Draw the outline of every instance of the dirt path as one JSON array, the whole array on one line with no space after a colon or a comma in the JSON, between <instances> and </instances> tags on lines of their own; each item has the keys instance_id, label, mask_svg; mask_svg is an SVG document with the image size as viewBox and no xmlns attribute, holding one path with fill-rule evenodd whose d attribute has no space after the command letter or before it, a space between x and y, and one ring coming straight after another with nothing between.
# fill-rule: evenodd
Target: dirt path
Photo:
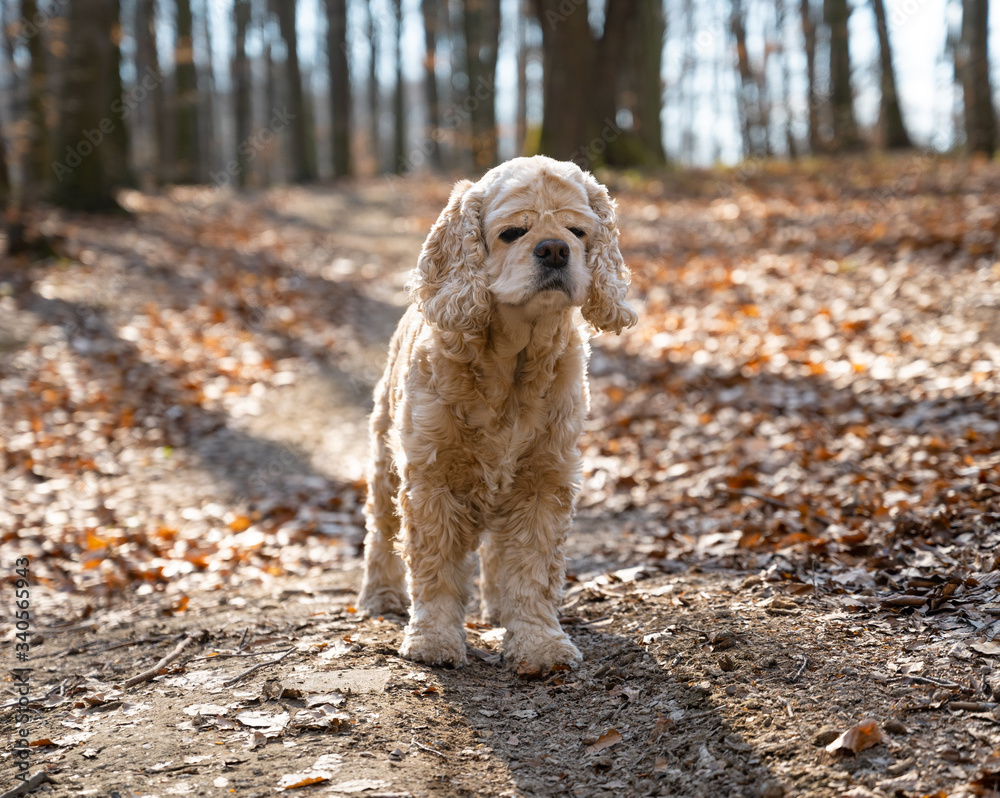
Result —
<instances>
[{"instance_id":1,"label":"dirt path","mask_svg":"<svg viewBox=\"0 0 1000 798\"><path fill-rule=\"evenodd\" d=\"M586 656L582 668L534 682L521 680L500 666L496 630L469 623L471 665L459 671L426 668L397 658L401 620L360 622L349 608L359 574L354 570L303 580L278 579L270 588L194 595L182 616L164 617L161 601L135 602L95 614L65 632L52 628L35 647L45 667L36 672L38 719L33 725L34 767L46 767L58 784L45 788L51 796L108 795L272 795L277 787L318 779L303 795L572 795L781 796L984 794L961 791L998 743L996 713L961 687L980 678L975 662L957 660L909 624L866 622L829 597L790 598L781 585L733 573L653 575L625 571L572 586L564 623ZM885 736L880 745L857 754L828 753L824 747L863 718L874 717ZM122 689L125 680L156 664L185 634L194 638L179 661L153 682ZM919 659L921 679L906 676Z\"/></svg>"},{"instance_id":2,"label":"dirt path","mask_svg":"<svg viewBox=\"0 0 1000 798\"><path fill-rule=\"evenodd\" d=\"M459 671L425 668L397 657L403 619L359 620L351 605L358 585L365 419L389 335L404 305L403 281L449 187L442 183L369 184L341 191L295 189L239 199L212 191L182 190L165 197L128 195L136 220L97 221L49 213L39 218L59 255L33 264L7 262L0 277L0 537L6 574L17 556L31 561L31 773L49 772L36 794L53 796L300 795L423 796L972 796L1000 789L996 548L1000 538L997 377L1000 359L992 300L1000 301L1000 274L979 233L937 228L921 216L933 194L945 227L964 213L1000 230L996 170L955 176L946 168L928 185L897 176L898 196L880 206L902 238L851 242L862 254L834 261L845 229L859 236L855 206L823 196L830 184L807 174L700 200L705 186L618 186L643 326L626 337L596 342L593 364L594 411L584 443L586 482L571 543L564 623L586 657L581 669L525 681L501 666L497 631L469 616L470 666ZM0 793L15 784L16 685L8 680L0 713ZM14 667L16 628L4 628L4 668ZM889 298L895 321L864 313ZM850 352L858 369L839 369L837 352ZM909 261L888 256L911 236ZM14 578L7 578L1 596L12 607Z\"/></svg>"}]
</instances>

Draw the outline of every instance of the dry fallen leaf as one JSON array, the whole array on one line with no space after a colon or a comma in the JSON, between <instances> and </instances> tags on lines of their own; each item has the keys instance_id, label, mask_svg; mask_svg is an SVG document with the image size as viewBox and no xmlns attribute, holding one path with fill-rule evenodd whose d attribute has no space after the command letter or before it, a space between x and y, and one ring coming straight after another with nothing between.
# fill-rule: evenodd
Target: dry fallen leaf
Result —
<instances>
[{"instance_id":1,"label":"dry fallen leaf","mask_svg":"<svg viewBox=\"0 0 1000 798\"><path fill-rule=\"evenodd\" d=\"M291 728L330 729L337 731L350 725L351 719L347 713L338 710L332 705L326 704L316 706L301 710L296 715L291 724Z\"/></svg>"},{"instance_id":2,"label":"dry fallen leaf","mask_svg":"<svg viewBox=\"0 0 1000 798\"><path fill-rule=\"evenodd\" d=\"M617 730L612 728L603 734L592 744L585 749L589 753L593 753L601 751L617 744L623 740L622 736Z\"/></svg>"},{"instance_id":3,"label":"dry fallen leaf","mask_svg":"<svg viewBox=\"0 0 1000 798\"><path fill-rule=\"evenodd\" d=\"M224 706L212 704L193 704L184 708L184 713L193 716L222 716L226 714L228 710Z\"/></svg>"},{"instance_id":4,"label":"dry fallen leaf","mask_svg":"<svg viewBox=\"0 0 1000 798\"><path fill-rule=\"evenodd\" d=\"M1000 643L989 641L968 644L972 650L987 656L1000 656Z\"/></svg>"},{"instance_id":5,"label":"dry fallen leaf","mask_svg":"<svg viewBox=\"0 0 1000 798\"><path fill-rule=\"evenodd\" d=\"M840 736L826 747L826 751L832 753L856 753L884 742L886 738L876 720L872 718L866 718Z\"/></svg>"},{"instance_id":6,"label":"dry fallen leaf","mask_svg":"<svg viewBox=\"0 0 1000 798\"><path fill-rule=\"evenodd\" d=\"M364 778L351 780L330 785L329 789L336 794L345 794L360 793L368 791L386 791L390 786L390 782L383 779Z\"/></svg>"},{"instance_id":7,"label":"dry fallen leaf","mask_svg":"<svg viewBox=\"0 0 1000 798\"><path fill-rule=\"evenodd\" d=\"M304 773L286 774L279 779L278 789L283 790L294 789L328 781L330 776L323 774L318 774L311 770Z\"/></svg>"}]
</instances>

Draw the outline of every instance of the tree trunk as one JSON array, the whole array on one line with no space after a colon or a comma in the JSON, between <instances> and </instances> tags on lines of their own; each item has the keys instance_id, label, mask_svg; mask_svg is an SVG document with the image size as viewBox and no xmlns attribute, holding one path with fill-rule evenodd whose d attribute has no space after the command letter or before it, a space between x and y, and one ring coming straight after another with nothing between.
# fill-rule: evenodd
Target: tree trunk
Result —
<instances>
[{"instance_id":1,"label":"tree trunk","mask_svg":"<svg viewBox=\"0 0 1000 798\"><path fill-rule=\"evenodd\" d=\"M330 75L330 106L332 137L332 158L333 178L347 177L352 171L351 144L351 107L352 103L347 38L347 7L346 0L326 0L327 27L327 50Z\"/></svg>"},{"instance_id":2,"label":"tree trunk","mask_svg":"<svg viewBox=\"0 0 1000 798\"><path fill-rule=\"evenodd\" d=\"M590 115L586 104L594 98L592 79L597 50L586 14L576 9L567 15L560 14L557 0L535 0L536 12L541 25L543 41L543 120L539 152L561 160L570 159L574 152L590 138Z\"/></svg>"},{"instance_id":3,"label":"tree trunk","mask_svg":"<svg viewBox=\"0 0 1000 798\"><path fill-rule=\"evenodd\" d=\"M252 0L235 0L234 11L235 33L234 49L233 82L235 121L236 169L236 182L242 188L246 186L249 176L252 127L251 107L252 77L250 65L246 55L246 41L252 18Z\"/></svg>"},{"instance_id":4,"label":"tree trunk","mask_svg":"<svg viewBox=\"0 0 1000 798\"><path fill-rule=\"evenodd\" d=\"M879 48L880 78L880 124L884 147L888 149L908 149L913 146L903 121L898 99L885 11L883 0L871 0L876 20Z\"/></svg>"},{"instance_id":5,"label":"tree trunk","mask_svg":"<svg viewBox=\"0 0 1000 798\"><path fill-rule=\"evenodd\" d=\"M637 0L608 0L603 33L599 40L594 38L586 13L577 13L577 7L568 10L564 0L534 0L535 9L541 25L543 38L543 121L540 146L541 152L555 158L576 161L586 168L604 159L604 154L621 134L616 120L618 103L617 88L619 73L616 66L622 61L628 27L637 10Z\"/></svg>"},{"instance_id":6,"label":"tree trunk","mask_svg":"<svg viewBox=\"0 0 1000 798\"><path fill-rule=\"evenodd\" d=\"M269 31L270 10L265 9L261 23L261 36L264 43L265 81L265 118L259 122L263 125L268 125L271 121L266 117L270 110L277 107L279 89L278 84L277 65L274 58L274 43ZM258 165L257 170L264 185L271 185L284 179L285 175L284 163L281 157L281 139L277 136L266 145L257 161Z\"/></svg>"},{"instance_id":7,"label":"tree trunk","mask_svg":"<svg viewBox=\"0 0 1000 798\"><path fill-rule=\"evenodd\" d=\"M440 170L443 164L440 145L441 125L440 101L436 71L437 61L437 49L441 12L439 0L422 0L421 5L424 25L425 43L424 77L427 108L427 123L425 133L428 151L428 159L433 169Z\"/></svg>"},{"instance_id":8,"label":"tree trunk","mask_svg":"<svg viewBox=\"0 0 1000 798\"><path fill-rule=\"evenodd\" d=\"M8 159L5 141L3 136L0 136L0 207L5 207L8 201L10 189ZM4 123L3 112L4 108L0 107L0 130L2 130Z\"/></svg>"},{"instance_id":9,"label":"tree trunk","mask_svg":"<svg viewBox=\"0 0 1000 798\"><path fill-rule=\"evenodd\" d=\"M860 148L862 143L859 134L853 106L853 96L849 50L848 22L851 9L847 0L824 0L824 20L829 29L829 64L832 137L831 146L833 150L840 152L854 151Z\"/></svg>"},{"instance_id":10,"label":"tree trunk","mask_svg":"<svg viewBox=\"0 0 1000 798\"><path fill-rule=\"evenodd\" d=\"M777 0L776 11L776 25L781 57L781 92L779 96L779 105L784 111L784 131L785 145L788 157L793 159L797 157L798 149L794 133L793 116L791 112L790 87L791 83L790 77L791 69L789 55L789 49L785 41L785 33L787 28L788 10L784 0Z\"/></svg>"},{"instance_id":11,"label":"tree trunk","mask_svg":"<svg viewBox=\"0 0 1000 798\"><path fill-rule=\"evenodd\" d=\"M199 151L201 160L199 170L202 176L212 173L212 168L221 158L216 157L215 148L215 122L213 115L216 104L216 93L214 69L211 55L212 51L211 36L209 29L209 0L202 0L198 12L200 20L200 41L196 47L197 51L206 53L206 57L202 67L203 80L198 82L205 88L199 92Z\"/></svg>"},{"instance_id":12,"label":"tree trunk","mask_svg":"<svg viewBox=\"0 0 1000 798\"><path fill-rule=\"evenodd\" d=\"M311 117L303 89L303 81L298 54L298 38L296 30L296 0L272 0L272 7L278 19L280 33L286 49L285 74L289 101L287 115L289 121L291 180L298 183L316 180L316 162L313 137L310 123Z\"/></svg>"},{"instance_id":13,"label":"tree trunk","mask_svg":"<svg viewBox=\"0 0 1000 798\"><path fill-rule=\"evenodd\" d=\"M64 207L92 211L119 210L113 191L115 186L127 181L127 141L124 122L115 111L124 108L122 87L119 68L120 57L116 39L119 20L119 0L77 0L69 6L68 26L74 33L68 40L67 67L60 104L60 143L53 200Z\"/></svg>"},{"instance_id":14,"label":"tree trunk","mask_svg":"<svg viewBox=\"0 0 1000 798\"><path fill-rule=\"evenodd\" d=\"M4 114L9 110L0 102L0 201L3 205L4 211L2 223L7 240L6 254L11 254L24 245L24 233L20 210L20 199L17 195L17 177L14 173L12 154L8 152L5 135L9 124ZM14 71L11 37L0 35L0 75L11 75ZM8 31L8 7L0 1L0 31ZM5 262L0 257L0 270Z\"/></svg>"},{"instance_id":15,"label":"tree trunk","mask_svg":"<svg viewBox=\"0 0 1000 798\"><path fill-rule=\"evenodd\" d=\"M500 20L500 0L462 0L463 26L466 44L465 49L472 138L471 147L474 165L481 170L494 166L498 159L495 107L495 80Z\"/></svg>"},{"instance_id":16,"label":"tree trunk","mask_svg":"<svg viewBox=\"0 0 1000 798\"><path fill-rule=\"evenodd\" d=\"M193 21L190 0L177 0L177 36L175 44L175 93L173 106L174 126L174 166L172 178L176 183L196 183L201 181L199 143L199 101L196 64L194 60L193 41Z\"/></svg>"},{"instance_id":17,"label":"tree trunk","mask_svg":"<svg viewBox=\"0 0 1000 798\"><path fill-rule=\"evenodd\" d=\"M755 134L757 122L755 110L758 100L756 93L757 87L750 65L746 42L746 34L744 14L741 0L732 0L731 6L730 27L736 49L736 61L740 82L740 88L737 93L737 104L744 158L759 154L755 145Z\"/></svg>"},{"instance_id":18,"label":"tree trunk","mask_svg":"<svg viewBox=\"0 0 1000 798\"><path fill-rule=\"evenodd\" d=\"M27 39L28 51L30 58L30 65L28 70L27 117L30 138L26 168L26 200L30 200L31 196L44 193L52 178L52 160L49 139L49 130L45 105L46 89L46 74L45 49L41 29ZM23 0L21 7L22 19L35 20L38 14L37 3L33 0Z\"/></svg>"},{"instance_id":19,"label":"tree trunk","mask_svg":"<svg viewBox=\"0 0 1000 798\"><path fill-rule=\"evenodd\" d=\"M368 92L369 134L372 158L375 172L378 173L382 171L381 119L381 113L379 93L378 66L379 53L378 44L379 31L374 12L369 5L367 9L368 13L369 69L367 86Z\"/></svg>"},{"instance_id":20,"label":"tree trunk","mask_svg":"<svg viewBox=\"0 0 1000 798\"><path fill-rule=\"evenodd\" d=\"M393 163L396 174L403 174L412 171L412 165L406 154L405 93L406 89L402 66L402 45L403 29L402 0L393 0L395 15L395 69L396 73L395 90L393 97L393 120L394 124L393 149Z\"/></svg>"},{"instance_id":21,"label":"tree trunk","mask_svg":"<svg viewBox=\"0 0 1000 798\"><path fill-rule=\"evenodd\" d=\"M527 27L529 10L526 6L526 0L519 0L519 12L517 26L517 51L516 55L517 75L517 96L514 153L516 156L524 154L527 134L527 72L528 54Z\"/></svg>"},{"instance_id":22,"label":"tree trunk","mask_svg":"<svg viewBox=\"0 0 1000 798\"><path fill-rule=\"evenodd\" d=\"M315 157L310 126L310 115L303 87L303 78L298 53L298 37L296 28L297 0L273 0L273 8L278 20L280 34L286 49L285 70L285 82L289 100L287 116L289 121L289 159L292 182L308 182L316 179Z\"/></svg>"},{"instance_id":23,"label":"tree trunk","mask_svg":"<svg viewBox=\"0 0 1000 798\"><path fill-rule=\"evenodd\" d=\"M626 72L620 88L632 114L632 128L609 146L607 160L616 165L639 165L649 167L661 166L667 161L663 148L661 114L663 106L663 83L661 75L663 45L666 32L666 21L661 0L639 0L628 34L629 47L622 62Z\"/></svg>"},{"instance_id":24,"label":"tree trunk","mask_svg":"<svg viewBox=\"0 0 1000 798\"><path fill-rule=\"evenodd\" d=\"M162 138L163 106L163 78L159 65L156 38L156 16L154 0L135 0L136 60L136 83L137 99L143 97L136 109L133 123L134 157L140 183L145 190L152 190L161 179L163 148Z\"/></svg>"},{"instance_id":25,"label":"tree trunk","mask_svg":"<svg viewBox=\"0 0 1000 798\"><path fill-rule=\"evenodd\" d=\"M807 88L807 109L808 141L809 151L815 155L821 148L821 140L819 134L819 112L822 102L818 93L816 77L816 28L812 12L810 0L800 0L800 12L806 60Z\"/></svg>"},{"instance_id":26,"label":"tree trunk","mask_svg":"<svg viewBox=\"0 0 1000 798\"><path fill-rule=\"evenodd\" d=\"M988 0L963 0L963 15L958 62L963 91L966 139L966 147L969 152L992 155L996 149L997 137L997 122L992 100L988 51Z\"/></svg>"}]
</instances>

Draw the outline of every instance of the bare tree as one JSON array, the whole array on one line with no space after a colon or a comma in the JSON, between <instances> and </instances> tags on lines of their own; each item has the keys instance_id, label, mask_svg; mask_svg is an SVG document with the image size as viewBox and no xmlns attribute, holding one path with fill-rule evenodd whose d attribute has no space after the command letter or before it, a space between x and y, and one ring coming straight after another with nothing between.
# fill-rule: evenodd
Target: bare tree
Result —
<instances>
[{"instance_id":1,"label":"bare tree","mask_svg":"<svg viewBox=\"0 0 1000 798\"><path fill-rule=\"evenodd\" d=\"M52 161L46 107L46 53L40 29L27 36L27 50L30 60L27 71L28 81L27 86L26 119L29 137L26 168L27 193L43 192L50 181L52 173L51 166ZM21 20L35 20L39 14L36 0L21 0Z\"/></svg>"},{"instance_id":2,"label":"bare tree","mask_svg":"<svg viewBox=\"0 0 1000 798\"><path fill-rule=\"evenodd\" d=\"M369 2L368 7L367 30L369 45L369 71L367 85L370 147L375 171L381 171L382 166L381 127L381 112L379 90L378 68L379 52L378 38L380 33L380 28L377 22L374 10Z\"/></svg>"},{"instance_id":3,"label":"bare tree","mask_svg":"<svg viewBox=\"0 0 1000 798\"><path fill-rule=\"evenodd\" d=\"M162 157L166 150L164 140L163 77L160 70L156 36L156 4L154 0L135 0L136 73L136 87L142 87L144 100L137 106L133 119L133 154L141 186L150 191L161 179Z\"/></svg>"},{"instance_id":4,"label":"bare tree","mask_svg":"<svg viewBox=\"0 0 1000 798\"><path fill-rule=\"evenodd\" d=\"M751 156L763 153L763 149L760 145L760 101L758 80L751 66L746 41L746 24L742 0L731 0L730 29L736 49L736 63L741 86L737 92L737 105L744 155Z\"/></svg>"},{"instance_id":5,"label":"bare tree","mask_svg":"<svg viewBox=\"0 0 1000 798\"><path fill-rule=\"evenodd\" d=\"M833 150L842 152L859 149L862 143L859 134L853 104L848 27L848 22L851 11L848 0L824 0L824 21L829 30L829 62L830 102L832 137L830 145Z\"/></svg>"},{"instance_id":6,"label":"bare tree","mask_svg":"<svg viewBox=\"0 0 1000 798\"><path fill-rule=\"evenodd\" d=\"M622 131L622 138L628 142L627 146L616 148L617 140L608 144L607 159L610 163L651 167L661 165L666 161L663 145L663 134L660 116L663 106L664 93L661 72L666 23L662 0L638 0L636 12L630 24L627 36L631 43L624 55L619 83L620 105L631 113L630 128Z\"/></svg>"},{"instance_id":7,"label":"bare tree","mask_svg":"<svg viewBox=\"0 0 1000 798\"><path fill-rule=\"evenodd\" d=\"M421 0L425 43L424 76L425 94L427 109L427 119L425 132L430 166L439 170L443 164L440 142L441 130L441 115L437 73L437 52L439 35L441 24L441 3L437 0Z\"/></svg>"},{"instance_id":8,"label":"bare tree","mask_svg":"<svg viewBox=\"0 0 1000 798\"><path fill-rule=\"evenodd\" d=\"M236 158L237 168L236 179L239 186L243 188L247 185L251 151L249 145L252 128L252 108L251 104L252 84L252 74L246 51L246 41L252 18L252 0L234 0L234 59L233 68Z\"/></svg>"},{"instance_id":9,"label":"bare tree","mask_svg":"<svg viewBox=\"0 0 1000 798\"><path fill-rule=\"evenodd\" d=\"M396 74L395 87L393 98L393 168L396 173L406 173L412 165L408 161L406 154L405 84L402 65L403 16L402 11L402 0L392 0L395 14L395 70Z\"/></svg>"},{"instance_id":10,"label":"bare tree","mask_svg":"<svg viewBox=\"0 0 1000 798\"><path fill-rule=\"evenodd\" d=\"M10 192L9 168L6 144L3 136L0 136L0 206L5 206L8 201ZM3 130L5 122L3 115L3 108L0 106L0 130Z\"/></svg>"},{"instance_id":11,"label":"bare tree","mask_svg":"<svg viewBox=\"0 0 1000 798\"><path fill-rule=\"evenodd\" d=\"M296 12L298 4L296 0L271 0L271 7L278 20L280 33L286 49L285 72L288 95L290 138L289 154L291 167L291 179L295 182L307 182L317 179L316 166L315 143L311 122L311 113L304 94L303 81L298 52L298 38L296 30Z\"/></svg>"},{"instance_id":12,"label":"bare tree","mask_svg":"<svg viewBox=\"0 0 1000 798\"><path fill-rule=\"evenodd\" d=\"M469 106L472 131L471 147L474 164L481 169L494 165L498 159L495 108L495 83L500 23L500 0L462 0L463 30L465 38L466 72L468 79Z\"/></svg>"},{"instance_id":13,"label":"bare tree","mask_svg":"<svg viewBox=\"0 0 1000 798\"><path fill-rule=\"evenodd\" d=\"M199 108L198 79L193 46L193 20L190 0L176 0L176 36L174 52L175 72L172 108L174 133L173 138L173 165L172 180L181 183L196 183L201 181L199 142Z\"/></svg>"},{"instance_id":14,"label":"bare tree","mask_svg":"<svg viewBox=\"0 0 1000 798\"><path fill-rule=\"evenodd\" d=\"M883 0L872 0L872 6L875 15L879 45L880 83L880 111L879 122L884 146L888 149L911 149L912 144L904 123L898 99L884 4Z\"/></svg>"},{"instance_id":15,"label":"bare tree","mask_svg":"<svg viewBox=\"0 0 1000 798\"><path fill-rule=\"evenodd\" d=\"M352 171L351 144L351 107L352 103L347 38L347 9L346 0L326 0L327 30L327 51L330 76L330 108L332 127L332 156L333 176L337 178L349 175Z\"/></svg>"},{"instance_id":16,"label":"bare tree","mask_svg":"<svg viewBox=\"0 0 1000 798\"><path fill-rule=\"evenodd\" d=\"M55 170L57 181L52 197L55 202L66 207L91 211L120 210L114 195L114 188L128 181L125 125L116 109L122 108L123 99L117 31L119 20L119 0L76 0L69 7L69 25L74 34L68 39L67 72L60 101L59 152L66 154Z\"/></svg>"},{"instance_id":17,"label":"bare tree","mask_svg":"<svg viewBox=\"0 0 1000 798\"><path fill-rule=\"evenodd\" d=\"M528 20L529 12L526 0L519 0L519 11L517 23L516 57L517 73L517 96L515 134L515 155L520 155L524 153L527 133L527 92L528 88L527 71L529 52L529 45L527 40Z\"/></svg>"},{"instance_id":18,"label":"bare tree","mask_svg":"<svg viewBox=\"0 0 1000 798\"><path fill-rule=\"evenodd\" d=\"M963 90L966 142L967 151L993 155L997 144L997 123L995 110L993 106L988 51L988 18L989 0L964 0L961 34L956 61Z\"/></svg>"},{"instance_id":19,"label":"bare tree","mask_svg":"<svg viewBox=\"0 0 1000 798\"><path fill-rule=\"evenodd\" d=\"M541 24L543 41L543 121L540 148L543 153L562 159L574 158L586 163L601 155L611 141L619 135L617 124L617 70L612 66L621 62L626 44L628 26L637 9L637 0L608 0L603 31L598 37L592 32L585 6L565 3L561 0L534 0L535 10Z\"/></svg>"},{"instance_id":20,"label":"bare tree","mask_svg":"<svg viewBox=\"0 0 1000 798\"><path fill-rule=\"evenodd\" d=\"M800 12L806 60L807 90L807 107L808 141L810 152L817 153L821 148L819 112L823 99L819 96L816 72L816 25L810 0L800 0Z\"/></svg>"},{"instance_id":21,"label":"bare tree","mask_svg":"<svg viewBox=\"0 0 1000 798\"><path fill-rule=\"evenodd\" d=\"M264 6L260 11L261 36L264 44L265 88L265 118L259 121L266 125L269 121L266 116L273 109L277 108L279 90L277 70L277 64L274 57L274 48L275 40L272 19L269 9L270 4L274 0L263 0ZM258 165L256 171L266 186L284 178L285 174L279 140L270 142L256 159Z\"/></svg>"},{"instance_id":22,"label":"bare tree","mask_svg":"<svg viewBox=\"0 0 1000 798\"><path fill-rule=\"evenodd\" d=\"M786 43L787 23L789 11L785 0L777 0L776 7L776 28L781 60L781 90L778 99L779 107L784 108L784 134L786 151L790 158L795 158L799 152L794 131L793 116L790 109L791 63L789 48Z\"/></svg>"},{"instance_id":23,"label":"bare tree","mask_svg":"<svg viewBox=\"0 0 1000 798\"><path fill-rule=\"evenodd\" d=\"M200 174L209 175L217 160L215 156L215 121L212 116L217 105L214 69L211 54L212 50L209 26L209 0L201 0L197 10L197 16L200 23L195 48L196 52L204 54L201 60L200 71L202 76L198 83L203 88L198 92L199 112L199 134ZM196 68L199 60L196 58Z\"/></svg>"}]
</instances>

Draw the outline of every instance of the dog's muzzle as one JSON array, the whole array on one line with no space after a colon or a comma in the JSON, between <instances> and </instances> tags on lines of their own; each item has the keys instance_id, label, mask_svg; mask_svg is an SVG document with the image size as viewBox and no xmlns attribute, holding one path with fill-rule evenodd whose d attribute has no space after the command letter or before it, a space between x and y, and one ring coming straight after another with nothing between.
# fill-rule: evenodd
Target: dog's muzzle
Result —
<instances>
[{"instance_id":1,"label":"dog's muzzle","mask_svg":"<svg viewBox=\"0 0 1000 798\"><path fill-rule=\"evenodd\" d=\"M570 295L571 291L571 282L568 267L570 252L569 245L561 239L547 239L538 243L532 251L541 268L537 283L537 291L558 290Z\"/></svg>"}]
</instances>

